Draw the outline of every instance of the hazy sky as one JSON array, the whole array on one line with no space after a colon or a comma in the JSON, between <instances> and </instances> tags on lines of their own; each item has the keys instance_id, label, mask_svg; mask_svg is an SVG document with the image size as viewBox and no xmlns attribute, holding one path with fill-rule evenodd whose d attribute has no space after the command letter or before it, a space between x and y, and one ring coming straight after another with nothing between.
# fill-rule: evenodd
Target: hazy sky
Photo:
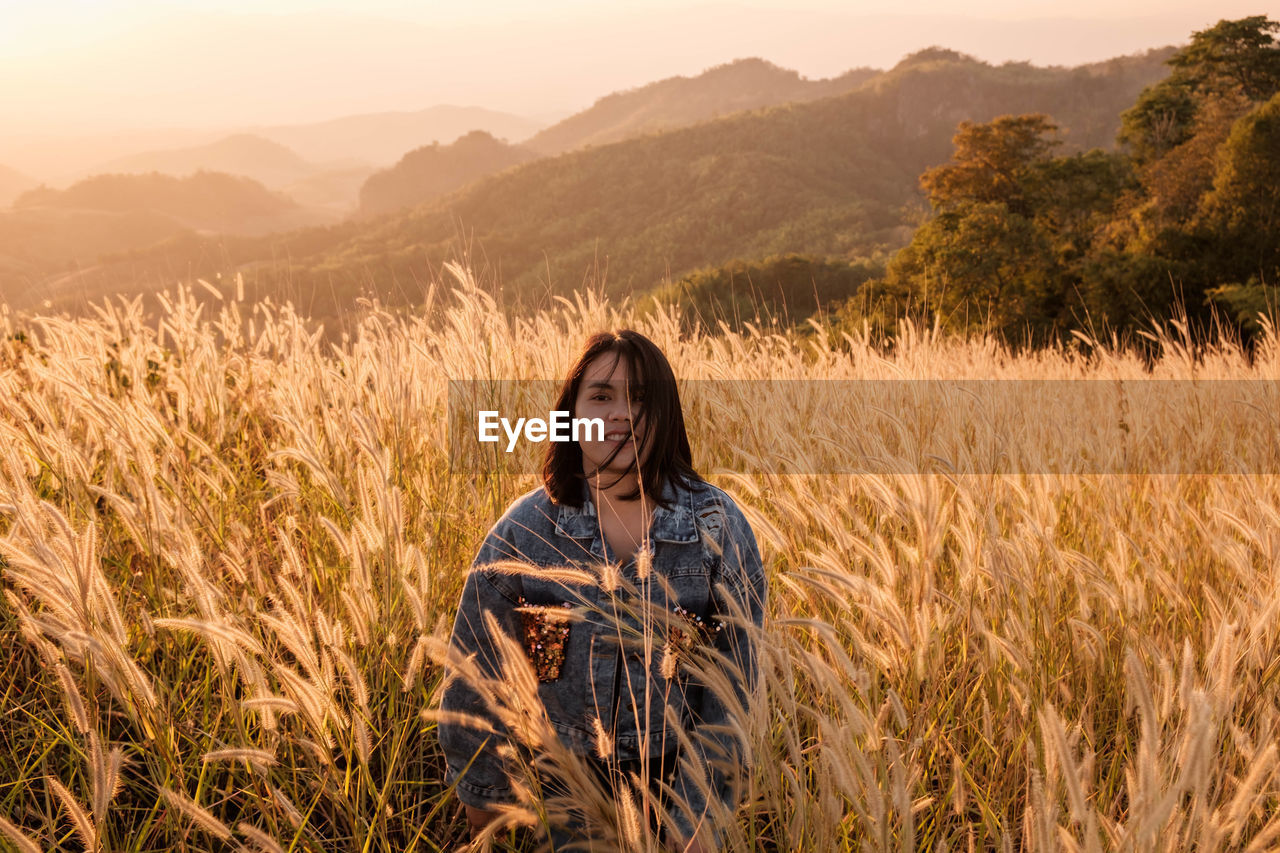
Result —
<instances>
[{"instance_id":1,"label":"hazy sky","mask_svg":"<svg viewBox=\"0 0 1280 853\"><path fill-rule=\"evenodd\" d=\"M363 0L187 0L183 2L93 2L89 0L0 0L0 110L9 139L141 127L216 127L314 120L358 112L422 108L441 103L476 105L547 119L584 108L604 94L676 74L690 75L735 58L757 55L810 77L827 77L857 66L889 67L912 50L939 43L991 61L1028 60L1041 64L1076 64L1186 40L1190 32L1225 18L1264 13L1280 19L1280 1L1102 0L969 0L963 4L926 0L851 2L801 0L801 9L778 0L716 4L647 0L470 0Z\"/></svg>"}]
</instances>

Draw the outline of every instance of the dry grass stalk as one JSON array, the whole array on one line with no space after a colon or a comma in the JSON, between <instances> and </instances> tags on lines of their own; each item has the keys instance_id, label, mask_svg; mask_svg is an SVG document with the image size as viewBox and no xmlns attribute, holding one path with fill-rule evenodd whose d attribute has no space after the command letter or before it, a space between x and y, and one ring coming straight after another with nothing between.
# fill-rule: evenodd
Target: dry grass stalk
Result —
<instances>
[{"instance_id":1,"label":"dry grass stalk","mask_svg":"<svg viewBox=\"0 0 1280 853\"><path fill-rule=\"evenodd\" d=\"M763 689L725 731L752 755L741 809L708 815L730 851L958 849L1271 849L1280 835L1280 707L1273 688L1280 651L1280 477L1243 468L1217 475L1051 474L1065 429L1101 470L1160 469L1168 447L1208 470L1226 471L1240 448L1259 450L1260 471L1276 471L1280 450L1259 425L1276 400L1197 408L1190 383L1153 398L1139 383L1152 379L1271 380L1280 373L1280 345L1270 325L1250 360L1232 343L1195 349L1177 327L1160 332L1155 364L1092 339L1015 357L990 338L954 339L911 326L890 353L864 335L795 337L773 331L688 333L672 314L637 315L632 306L583 293L527 318L509 318L463 266L432 291L433 316L400 316L372 303L347 340L331 348L290 306L171 293L157 322L135 301L119 301L84 319L0 317L0 577L15 639L7 667L23 677L22 715L0 712L33 755L84 755L84 783L15 754L0 754L16 809L0 831L20 851L36 847L20 828L69 820L84 845L135 834L147 848L181 847L190 825L141 817L172 805L216 838L231 839L227 826L172 789L219 792L218 813L256 848L319 850L330 836L377 850L459 840L433 776L441 767L431 730L445 662L478 679L444 647L463 575L490 521L535 479L500 458L477 480L447 455L447 378L557 378L580 341L597 328L632 324L654 338L683 379L875 380L855 411L820 383L757 385L753 412L786 412L796 431L741 417L743 386L725 381L690 399L687 414L699 469L738 496L769 564L772 604L760 645ZM513 645L501 681L480 687L499 717L539 759L503 825L531 824L562 814L568 804L544 802L534 769L562 778L590 825L612 843L650 844L641 810L681 805L602 790L580 757L561 749L536 704L536 682ZM924 380L1093 380L1090 408L1075 410L1049 392L1035 419L1000 395L929 394ZM616 633L659 670L663 615L598 608L592 618L635 617L646 629ZM615 567L597 576L571 567L555 577L625 595L628 585ZM1025 449L1024 473L982 474L1009 443ZM685 738L690 785L707 785L701 754L706 738ZM820 476L849 449L852 435L867 473ZM701 660L712 693L730 695L723 660ZM86 809L55 776L90 794ZM628 699L641 715L649 698L638 687ZM602 727L593 746L611 752Z\"/></svg>"}]
</instances>

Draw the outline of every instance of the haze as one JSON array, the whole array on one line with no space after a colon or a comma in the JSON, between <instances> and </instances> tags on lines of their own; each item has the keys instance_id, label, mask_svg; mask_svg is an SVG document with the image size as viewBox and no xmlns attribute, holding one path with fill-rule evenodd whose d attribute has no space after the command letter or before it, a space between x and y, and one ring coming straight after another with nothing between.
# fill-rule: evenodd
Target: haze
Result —
<instances>
[{"instance_id":1,"label":"haze","mask_svg":"<svg viewBox=\"0 0 1280 853\"><path fill-rule=\"evenodd\" d=\"M890 67L907 53L935 43L991 61L1028 60L1037 64L1079 64L1176 42L1224 17L1274 13L1277 4L1229 2L1022 2L979 0L960 6L929 0L901 3L810 2L802 11L771 2L688 6L660 0L592 4L575 0L545 0L536 4L497 0L469 4L287 0L271 3L271 15L249 0L174 3L54 1L38 4L9 0L0 5L0 113L7 117L0 162L41 177L69 168L88 136L96 139L101 157L156 139L155 128L186 129L163 140L167 144L202 141L237 128L320 120L351 114L455 104L490 108L547 123L588 106L602 95L677 74L690 75L735 58L758 56L812 78L829 77L858 66Z\"/></svg>"}]
</instances>

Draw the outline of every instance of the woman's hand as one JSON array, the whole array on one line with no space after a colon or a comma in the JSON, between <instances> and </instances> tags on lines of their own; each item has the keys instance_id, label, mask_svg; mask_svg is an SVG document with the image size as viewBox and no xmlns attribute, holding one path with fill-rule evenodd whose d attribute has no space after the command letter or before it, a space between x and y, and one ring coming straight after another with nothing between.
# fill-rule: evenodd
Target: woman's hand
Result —
<instances>
[{"instance_id":1,"label":"woman's hand","mask_svg":"<svg viewBox=\"0 0 1280 853\"><path fill-rule=\"evenodd\" d=\"M478 808L464 804L466 815L473 839L477 835L493 820L499 815L497 811Z\"/></svg>"}]
</instances>

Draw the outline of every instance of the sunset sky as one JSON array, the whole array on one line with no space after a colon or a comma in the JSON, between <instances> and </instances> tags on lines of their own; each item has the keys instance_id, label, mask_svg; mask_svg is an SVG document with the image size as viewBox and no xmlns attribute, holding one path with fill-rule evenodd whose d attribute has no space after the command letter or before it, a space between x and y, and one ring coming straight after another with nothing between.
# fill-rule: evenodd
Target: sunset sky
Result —
<instances>
[{"instance_id":1,"label":"sunset sky","mask_svg":"<svg viewBox=\"0 0 1280 853\"><path fill-rule=\"evenodd\" d=\"M1171 0L1045 2L1041 0L975 0L962 4L924 0L849 2L810 0L799 10L779 0L744 3L677 3L670 0L572 0L441 2L310 0L188 0L184 2L91 2L87 0L0 0L0 109L10 141L141 128L219 128L315 120L359 112L419 109L441 103L482 106L549 121L588 106L602 95L677 74L690 75L732 59L757 55L809 77L828 77L858 66L890 67L907 53L937 43L992 61L1029 60L1038 64L1076 64L1186 40L1189 33L1223 18L1265 13L1280 18L1280 3Z\"/></svg>"}]
</instances>

